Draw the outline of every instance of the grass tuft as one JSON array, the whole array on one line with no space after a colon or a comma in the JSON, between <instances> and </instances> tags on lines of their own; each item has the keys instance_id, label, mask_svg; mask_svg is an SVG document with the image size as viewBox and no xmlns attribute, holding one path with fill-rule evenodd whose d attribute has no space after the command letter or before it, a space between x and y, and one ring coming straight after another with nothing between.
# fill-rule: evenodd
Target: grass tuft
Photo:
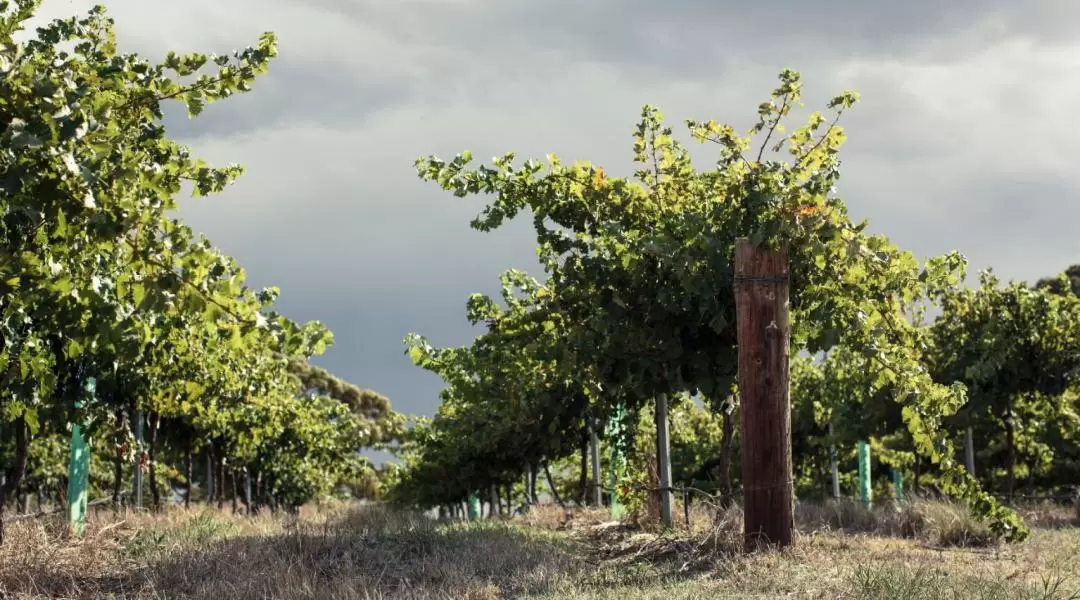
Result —
<instances>
[{"instance_id":1,"label":"grass tuft","mask_svg":"<svg viewBox=\"0 0 1080 600\"><path fill-rule=\"evenodd\" d=\"M849 534L868 534L891 537L916 538L944 547L990 547L998 543L986 525L974 518L964 505L946 501L916 499L899 505L891 502L867 508L855 500L830 500L822 504L801 504L797 507L796 518L803 528L813 531L833 531Z\"/></svg>"}]
</instances>

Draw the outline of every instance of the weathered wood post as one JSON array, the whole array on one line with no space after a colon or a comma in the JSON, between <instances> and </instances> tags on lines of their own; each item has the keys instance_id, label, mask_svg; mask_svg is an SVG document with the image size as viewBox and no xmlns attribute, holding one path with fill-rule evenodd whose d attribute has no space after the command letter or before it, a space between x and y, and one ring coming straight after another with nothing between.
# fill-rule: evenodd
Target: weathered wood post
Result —
<instances>
[{"instance_id":1,"label":"weathered wood post","mask_svg":"<svg viewBox=\"0 0 1080 600\"><path fill-rule=\"evenodd\" d=\"M976 476L975 468L974 451L973 428L970 424L965 431L965 464L966 468L973 478Z\"/></svg>"},{"instance_id":2,"label":"weathered wood post","mask_svg":"<svg viewBox=\"0 0 1080 600\"><path fill-rule=\"evenodd\" d=\"M833 498L838 500L840 496L839 470L835 443L832 443L829 450L830 454L830 462L832 486L832 494ZM831 438L834 434L834 430L833 425L830 421L829 426L829 434Z\"/></svg>"},{"instance_id":3,"label":"weathered wood post","mask_svg":"<svg viewBox=\"0 0 1080 600\"><path fill-rule=\"evenodd\" d=\"M740 238L736 240L734 287L736 306L738 343L738 382L742 411L742 450L741 455L744 507L744 536L747 549L752 550L761 545L790 546L793 542L794 520L794 504L792 480L791 419L789 396L789 274L787 250L775 251L752 245L748 238Z\"/></svg>"},{"instance_id":4,"label":"weathered wood post","mask_svg":"<svg viewBox=\"0 0 1080 600\"><path fill-rule=\"evenodd\" d=\"M530 484L532 472L532 466L527 464L524 476L523 506L527 508L532 505L532 498L530 494Z\"/></svg>"},{"instance_id":5,"label":"weathered wood post","mask_svg":"<svg viewBox=\"0 0 1080 600\"><path fill-rule=\"evenodd\" d=\"M603 507L602 496L601 463L599 438L594 425L591 422L588 428L590 439L591 475L592 504L597 507Z\"/></svg>"},{"instance_id":6,"label":"weathered wood post","mask_svg":"<svg viewBox=\"0 0 1080 600\"><path fill-rule=\"evenodd\" d=\"M618 520L622 517L624 508L619 500L618 486L622 471L625 465L625 459L622 449L623 438L622 423L624 412L624 407L621 403L616 405L613 415L608 424L607 434L609 441L609 486L611 490L609 506L611 517Z\"/></svg>"},{"instance_id":7,"label":"weathered wood post","mask_svg":"<svg viewBox=\"0 0 1080 600\"><path fill-rule=\"evenodd\" d=\"M244 484L244 501L246 513L244 514L251 515L252 513L253 500L252 493L252 489L250 472L247 466L245 466L242 471Z\"/></svg>"},{"instance_id":8,"label":"weathered wood post","mask_svg":"<svg viewBox=\"0 0 1080 600\"><path fill-rule=\"evenodd\" d=\"M205 466L206 476L206 504L209 506L214 499L215 493L214 485L212 448L208 442L206 446Z\"/></svg>"},{"instance_id":9,"label":"weathered wood post","mask_svg":"<svg viewBox=\"0 0 1080 600\"><path fill-rule=\"evenodd\" d=\"M136 509L141 509L143 502L143 478L142 465L144 434L144 415L141 411L137 411L133 422L136 450L134 455L133 484L134 505Z\"/></svg>"},{"instance_id":10,"label":"weathered wood post","mask_svg":"<svg viewBox=\"0 0 1080 600\"><path fill-rule=\"evenodd\" d=\"M665 527L671 527L673 523L671 481L670 443L668 412L668 397L666 393L656 395L655 406L655 419L657 430L657 454L660 496L660 512L661 524Z\"/></svg>"}]
</instances>

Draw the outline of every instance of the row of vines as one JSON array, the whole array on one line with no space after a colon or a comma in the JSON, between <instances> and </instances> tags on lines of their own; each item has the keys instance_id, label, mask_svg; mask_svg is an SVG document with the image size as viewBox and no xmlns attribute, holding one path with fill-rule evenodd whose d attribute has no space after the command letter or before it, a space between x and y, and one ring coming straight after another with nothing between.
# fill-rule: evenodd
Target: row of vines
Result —
<instances>
[{"instance_id":1,"label":"row of vines","mask_svg":"<svg viewBox=\"0 0 1080 600\"><path fill-rule=\"evenodd\" d=\"M490 232L525 212L534 224L543 280L514 269L501 275L502 297L471 296L466 319L485 331L466 347L435 348L418 334L405 339L410 360L444 378L438 414L410 429L384 396L358 388L311 364L333 341L321 323L296 323L273 311L278 289L251 290L239 265L174 216L181 192L202 196L219 192L243 172L239 166L211 167L164 134L163 105L179 101L193 118L208 104L249 90L277 53L273 34L230 56L169 54L160 64L118 52L111 22L100 7L81 18L57 20L20 39L38 0L0 3L0 459L0 518L12 497L21 505L64 502L71 423L85 424L92 448L91 496L158 506L174 498L290 508L333 493L386 498L415 508L449 507L481 494L497 504L520 491L533 503L541 477L557 501L597 501L587 449L597 441L612 451L592 460L617 473L598 492L640 514L656 481L656 403L669 405L672 482L736 499L740 483L738 359L733 261L736 238L787 251L790 260L791 386L795 493L801 498L830 495L830 465L838 460L844 489L852 490L855 442L868 440L879 463L878 486L897 468L913 481L963 500L1005 540L1023 541L1028 531L1006 500L1020 492L1056 493L1076 484L1080 468L1080 268L1030 284L998 281L989 271L969 286L964 256L956 252L922 261L850 217L836 192L844 134L838 120L859 98L847 91L793 130L784 124L801 104L801 77L786 69L747 136L715 121L687 121L690 138L713 152L713 165L700 169L654 107L646 106L632 138L636 172L619 178L588 162L565 163L555 155L518 162L512 153L475 168L467 151L446 162L433 156L416 161L418 175L461 198L480 195L491 198L472 228ZM368 448L392 449L402 460L378 473L360 452ZM78 402L91 376L97 388L87 403Z\"/></svg>"},{"instance_id":2,"label":"row of vines","mask_svg":"<svg viewBox=\"0 0 1080 600\"><path fill-rule=\"evenodd\" d=\"M160 64L118 52L112 22L101 6L78 18L55 20L30 33L23 30L39 6L38 0L0 1L0 461L5 466L0 493L0 514L13 497L25 509L32 496L38 504L63 503L72 423L85 424L93 452L90 477L91 497L129 499L136 475L146 481L136 502L157 506L179 494L184 500L241 498L251 507L293 507L336 491L370 496L378 492L376 473L360 450L395 443L406 427L384 396L352 386L309 363L333 342L332 334L319 322L295 323L272 310L279 290L248 288L242 267L176 218L177 197L187 189L196 197L219 192L242 173L240 166L212 167L166 136L162 122L165 103L179 102L196 118L206 105L249 90L277 54L275 36L265 33L256 45L226 56L170 53ZM96 380L96 391L87 403L76 406L89 378Z\"/></svg>"},{"instance_id":3,"label":"row of vines","mask_svg":"<svg viewBox=\"0 0 1080 600\"><path fill-rule=\"evenodd\" d=\"M633 136L633 158L639 166L630 178L616 177L590 162L565 163L555 155L518 162L512 153L475 168L467 151L448 161L432 156L416 161L418 175L461 198L484 196L490 199L471 227L491 231L523 213L533 220L544 279L514 269L502 274L502 298L474 295L467 302L467 319L485 331L468 346L435 348L418 334L406 337L407 353L417 365L443 377L442 404L433 420L410 433L392 492L395 501L411 506L454 507L474 495L495 500L526 488L532 501L537 475L543 473L557 499L584 502L592 495L588 447L593 436L627 462L617 478L603 480L600 491L638 513L656 485L657 436L653 414L659 398L670 406L672 483L711 490L724 499L736 498L740 480L738 362L733 263L737 238L746 237L754 246L787 250L790 262L791 388L795 494L801 498L831 495L830 464L836 457L846 493L853 494L856 443L871 442L882 487L894 467L922 485L966 502L1001 538L1020 542L1029 532L1004 499L1022 489L1055 490L1077 483L1080 393L1080 305L1077 268L1033 286L1012 282L1005 286L988 271L969 286L965 259L958 251L920 261L862 222L853 222L836 191L844 135L838 119L859 97L846 91L797 128L784 127L793 109L802 107L800 74L786 69L747 136L715 121L686 121L690 138L712 150L712 165L700 169L654 107L646 106Z\"/></svg>"}]
</instances>

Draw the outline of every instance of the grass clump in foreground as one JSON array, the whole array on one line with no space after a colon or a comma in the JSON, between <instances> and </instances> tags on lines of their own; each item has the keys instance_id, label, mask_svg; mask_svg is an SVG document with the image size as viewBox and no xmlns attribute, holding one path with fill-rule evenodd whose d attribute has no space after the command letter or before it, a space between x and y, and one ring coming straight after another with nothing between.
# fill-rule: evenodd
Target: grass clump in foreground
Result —
<instances>
[{"instance_id":1,"label":"grass clump in foreground","mask_svg":"<svg viewBox=\"0 0 1080 600\"><path fill-rule=\"evenodd\" d=\"M493 600L506 598L585 599L705 598L998 599L1080 599L1080 531L1072 526L1038 527L1029 543L1014 547L993 545L957 506L921 501L900 509L885 507L871 511L844 504L799 507L800 532L794 549L746 555L739 551L741 515L736 507L715 518L701 507L693 511L692 526L658 534L607 522L604 513L540 507L522 519L468 523L438 523L424 516L371 505L305 511L298 519L242 518L215 511L172 511L160 516L94 517L82 539L68 539L59 522L22 522L9 527L7 542L0 549L0 598L272 598L351 599L412 598Z\"/></svg>"}]
</instances>

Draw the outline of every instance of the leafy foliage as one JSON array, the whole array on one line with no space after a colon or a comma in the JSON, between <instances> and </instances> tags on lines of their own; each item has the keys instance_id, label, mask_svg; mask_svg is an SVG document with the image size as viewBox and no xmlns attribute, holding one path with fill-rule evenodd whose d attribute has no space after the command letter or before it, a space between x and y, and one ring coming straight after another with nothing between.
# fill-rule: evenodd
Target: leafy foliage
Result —
<instances>
[{"instance_id":1,"label":"leafy foliage","mask_svg":"<svg viewBox=\"0 0 1080 600\"><path fill-rule=\"evenodd\" d=\"M805 125L785 134L784 119L801 101L802 84L798 73L785 69L770 100L759 106L757 122L746 137L715 121L686 122L695 141L717 145L720 154L714 168L699 171L654 107L646 106L634 137L634 159L640 166L632 179L611 177L600 167L583 161L567 165L551 154L546 161L528 160L517 167L513 153L494 158L492 164L470 169L471 154L466 151L448 162L435 157L417 159L418 174L460 197L482 194L494 197L472 226L488 232L525 211L532 212L540 257L549 276L537 309L520 318L534 324L540 314L561 336L551 348L561 379L588 383L603 394L588 394L596 413L607 413L614 404L626 401L630 413L641 409L655 394L698 393L720 399L735 380L737 349L733 279L735 237L790 250L792 345L814 353L842 344L878 367L868 393L887 392L902 408L901 413L917 450L940 466L947 490L967 500L998 534L1016 541L1028 535L1018 517L980 489L977 481L955 466L952 443L944 421L966 402L964 386L935 382L925 364L926 333L913 323L921 314L921 302L959 284L966 263L957 252L920 263L881 235L867 234L866 223L853 223L833 189L839 177L839 150L845 137L836 120L858 99L852 91L830 100L831 119L816 111ZM755 154L747 155L756 136L764 137ZM785 162L774 155L785 148L793 160Z\"/></svg>"},{"instance_id":2,"label":"leafy foliage","mask_svg":"<svg viewBox=\"0 0 1080 600\"><path fill-rule=\"evenodd\" d=\"M162 443L181 455L203 450L228 463L230 472L266 475L268 495L294 504L326 491L341 476L366 468L356 453L384 436L373 424L391 417L388 401L370 394L354 398L346 387L314 385L318 394L310 398L293 373L316 374L302 365L332 344L332 335L321 323L296 324L271 309L279 291L248 289L241 267L169 213L177 209L176 195L187 185L197 197L219 192L243 172L239 166L212 167L166 136L161 120L165 102L181 102L194 118L209 104L249 90L277 53L275 36L266 32L255 45L228 56L171 53L159 64L117 50L112 22L100 6L83 17L57 20L42 26L27 43L13 38L39 6L36 0L0 3L0 278L0 418L14 442L8 476L0 501L21 484L30 455L40 485L50 485L55 462L28 451L32 441L53 440L66 422L85 422L99 449L106 438L115 444L115 460L123 463L143 452L153 482ZM97 401L77 410L73 401L85 376L98 378ZM135 449L128 425L139 412L148 415L147 446Z\"/></svg>"},{"instance_id":3,"label":"leafy foliage","mask_svg":"<svg viewBox=\"0 0 1080 600\"><path fill-rule=\"evenodd\" d=\"M1048 277L1038 280L1035 287L1039 289L1044 288L1058 294L1063 294L1071 292L1073 295L1080 296L1080 264L1069 266L1061 275L1054 277Z\"/></svg>"},{"instance_id":4,"label":"leafy foliage","mask_svg":"<svg viewBox=\"0 0 1080 600\"><path fill-rule=\"evenodd\" d=\"M976 288L957 287L941 291L937 300L943 311L925 330L927 364L934 378L943 383L962 382L969 391L967 403L944 423L955 439L969 426L977 443L975 462L981 484L1013 494L1017 480L1056 491L1075 482L1075 450L1072 444L1077 432L1077 376L1080 372L1080 323L1077 298L1037 284L1033 289L1017 281L1004 286L991 272L985 272ZM839 449L841 463L854 464L852 450L856 440L868 440L880 464L914 472L922 483L940 483L941 474L920 473L918 452L891 397L896 391L876 384L882 369L850 348L839 346L820 361L798 358L792 367L792 393L797 426L802 421L803 432L794 434L798 469L802 471L808 488L812 480L827 481L822 467L827 464L829 445ZM800 437L815 440L799 450Z\"/></svg>"},{"instance_id":5,"label":"leafy foliage","mask_svg":"<svg viewBox=\"0 0 1080 600\"><path fill-rule=\"evenodd\" d=\"M468 314L471 324L485 323L489 330L469 347L434 349L421 336L411 335L406 339L409 354L419 366L441 375L448 384L442 393L443 403L430 425L416 434L417 451L397 487L395 497L400 502L434 506L460 501L476 491L516 483L527 469L571 454L586 434L586 419L596 417L588 412L590 390L585 382L569 379L557 368L565 330L560 319L547 320L543 303L549 290L523 273L511 270L502 275L504 310L490 298L477 294L468 299Z\"/></svg>"},{"instance_id":6,"label":"leafy foliage","mask_svg":"<svg viewBox=\"0 0 1080 600\"><path fill-rule=\"evenodd\" d=\"M984 438L994 438L997 431L1004 434L1003 461L1006 465L1009 495L1013 492L1017 450L1022 448L1037 471L1048 469L1054 453L1045 444L1037 441L1051 424L1075 423L1067 393L1080 382L1080 298L1071 294L1062 294L1047 286L1036 286L1035 290L1020 282L1011 282L1004 288L991 272L982 273L978 289L957 289L943 292L941 298L942 314L933 324L933 362L936 377L943 380L963 381L970 391L970 401L961 416L965 426L978 427Z\"/></svg>"}]
</instances>

